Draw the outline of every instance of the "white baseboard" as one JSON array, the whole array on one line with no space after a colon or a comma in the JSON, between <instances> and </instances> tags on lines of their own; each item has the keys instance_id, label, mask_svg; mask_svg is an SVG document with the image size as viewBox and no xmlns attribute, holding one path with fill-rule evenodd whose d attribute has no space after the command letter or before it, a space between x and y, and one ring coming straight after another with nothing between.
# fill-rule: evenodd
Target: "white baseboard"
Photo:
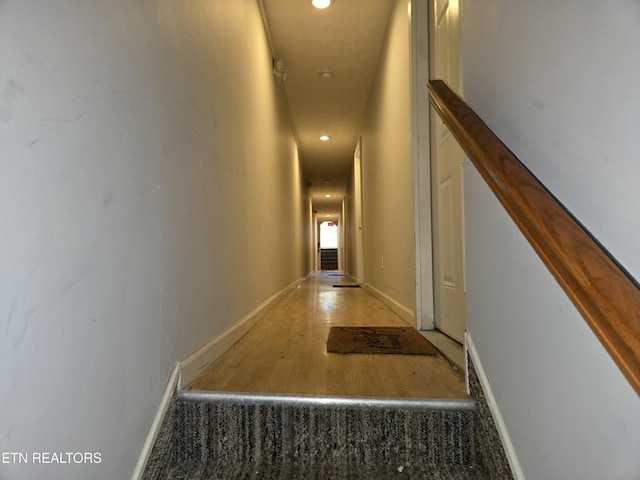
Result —
<instances>
[{"instance_id":1,"label":"white baseboard","mask_svg":"<svg viewBox=\"0 0 640 480\"><path fill-rule=\"evenodd\" d=\"M369 289L373 295L377 297L381 301L395 313L399 316L406 322L410 325L416 327L416 323L415 314L412 310L401 304L396 301L396 300L370 285L365 283L365 288Z\"/></svg>"},{"instance_id":2,"label":"white baseboard","mask_svg":"<svg viewBox=\"0 0 640 480\"><path fill-rule=\"evenodd\" d=\"M524 474L518 460L517 455L504 421L499 409L489 381L472 340L470 333L466 331L465 340L465 348L469 354L485 396L490 411L497 429L515 480L525 480Z\"/></svg>"},{"instance_id":3,"label":"white baseboard","mask_svg":"<svg viewBox=\"0 0 640 480\"><path fill-rule=\"evenodd\" d=\"M175 365L155 417L132 476L132 480L141 480L147 463L172 397L180 388L194 380L200 373L248 332L269 310L275 302L295 288L304 279L299 279L272 296L243 318Z\"/></svg>"},{"instance_id":4,"label":"white baseboard","mask_svg":"<svg viewBox=\"0 0 640 480\"><path fill-rule=\"evenodd\" d=\"M147 463L171 400L178 387L180 374L180 365L178 361L174 367L157 412L155 416L139 457L136 466L132 475L132 480L141 480Z\"/></svg>"},{"instance_id":5,"label":"white baseboard","mask_svg":"<svg viewBox=\"0 0 640 480\"><path fill-rule=\"evenodd\" d=\"M203 371L254 327L260 321L273 305L278 300L298 285L303 279L299 279L272 296L243 318L238 321L220 334L192 353L180 362L181 370L179 389L196 379Z\"/></svg>"}]
</instances>

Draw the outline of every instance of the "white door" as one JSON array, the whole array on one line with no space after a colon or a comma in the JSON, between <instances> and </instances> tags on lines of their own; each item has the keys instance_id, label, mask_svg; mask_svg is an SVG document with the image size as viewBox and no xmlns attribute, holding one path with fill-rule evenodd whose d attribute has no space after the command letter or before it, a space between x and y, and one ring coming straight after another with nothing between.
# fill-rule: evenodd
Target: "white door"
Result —
<instances>
[{"instance_id":1,"label":"white door","mask_svg":"<svg viewBox=\"0 0 640 480\"><path fill-rule=\"evenodd\" d=\"M434 227L433 237L434 245L434 279L435 325L441 331L462 342L466 328L466 307L464 277L463 183L463 152L445 125L432 109L432 192ZM431 78L444 80L455 91L460 93L460 73L458 45L460 16L458 0L434 0L431 30L433 33L431 47Z\"/></svg>"}]
</instances>

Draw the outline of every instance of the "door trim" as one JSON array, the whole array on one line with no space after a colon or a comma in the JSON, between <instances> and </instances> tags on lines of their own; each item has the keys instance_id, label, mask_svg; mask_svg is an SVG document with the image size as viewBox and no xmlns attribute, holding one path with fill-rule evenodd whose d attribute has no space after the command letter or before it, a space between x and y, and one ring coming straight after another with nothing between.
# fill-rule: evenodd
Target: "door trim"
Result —
<instances>
[{"instance_id":1,"label":"door trim","mask_svg":"<svg viewBox=\"0 0 640 480\"><path fill-rule=\"evenodd\" d=\"M429 79L429 0L411 0L410 33L411 64L412 130L411 143L414 177L414 199L415 271L416 289L415 322L417 330L430 330L435 328L432 226L432 217L430 116L429 94L426 86Z\"/></svg>"},{"instance_id":2,"label":"door trim","mask_svg":"<svg viewBox=\"0 0 640 480\"><path fill-rule=\"evenodd\" d=\"M359 135L354 156L354 186L355 218L351 222L355 221L355 232L356 280L359 285L363 286L365 283L364 228L363 195L363 173L362 150L362 137Z\"/></svg>"}]
</instances>

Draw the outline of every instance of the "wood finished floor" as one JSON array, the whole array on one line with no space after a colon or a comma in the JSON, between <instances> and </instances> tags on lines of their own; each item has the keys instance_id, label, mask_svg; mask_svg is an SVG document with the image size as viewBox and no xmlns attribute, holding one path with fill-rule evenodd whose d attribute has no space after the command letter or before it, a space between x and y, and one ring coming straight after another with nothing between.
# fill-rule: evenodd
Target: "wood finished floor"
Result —
<instances>
[{"instance_id":1,"label":"wood finished floor","mask_svg":"<svg viewBox=\"0 0 640 480\"><path fill-rule=\"evenodd\" d=\"M406 326L405 322L368 291L361 288L334 288L333 284L350 284L349 278L326 272L311 275L277 303L253 329L205 370L203 374L185 388L192 390L239 392L416 398L466 398L463 372L453 370L449 362L440 356L340 354L326 352L326 340L331 326Z\"/></svg>"}]
</instances>

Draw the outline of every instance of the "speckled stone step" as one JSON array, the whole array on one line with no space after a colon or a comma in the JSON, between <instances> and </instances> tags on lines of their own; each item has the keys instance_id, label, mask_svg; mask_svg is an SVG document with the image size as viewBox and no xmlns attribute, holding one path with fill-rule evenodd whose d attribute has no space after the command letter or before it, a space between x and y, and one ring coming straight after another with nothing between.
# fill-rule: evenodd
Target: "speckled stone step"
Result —
<instances>
[{"instance_id":1,"label":"speckled stone step","mask_svg":"<svg viewBox=\"0 0 640 480\"><path fill-rule=\"evenodd\" d=\"M144 475L145 480L174 479L336 479L481 479L490 478L482 464L475 433L475 402L468 400L453 401L334 398L310 396L241 395L188 392L181 392L172 404Z\"/></svg>"}]
</instances>

